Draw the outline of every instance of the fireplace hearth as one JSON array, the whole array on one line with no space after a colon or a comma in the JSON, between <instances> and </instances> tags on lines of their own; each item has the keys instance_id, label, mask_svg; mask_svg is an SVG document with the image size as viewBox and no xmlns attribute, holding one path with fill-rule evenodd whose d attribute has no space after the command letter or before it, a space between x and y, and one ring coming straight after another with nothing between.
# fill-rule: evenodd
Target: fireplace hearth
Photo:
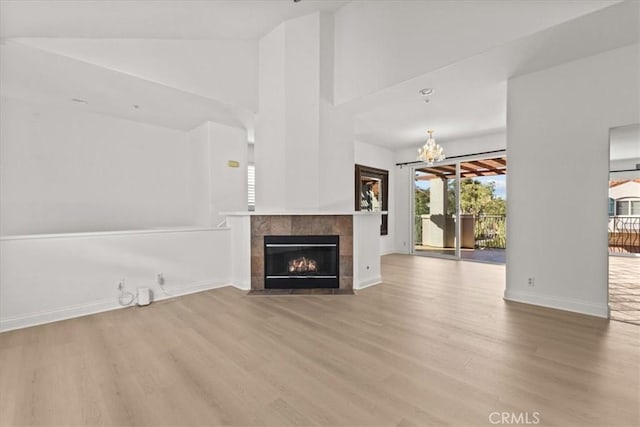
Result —
<instances>
[{"instance_id":1,"label":"fireplace hearth","mask_svg":"<svg viewBox=\"0 0 640 427\"><path fill-rule=\"evenodd\" d=\"M339 241L340 237L336 235L308 236L304 235L290 235L282 236L266 235L264 239L264 289L301 289L324 288L339 288Z\"/></svg>"}]
</instances>

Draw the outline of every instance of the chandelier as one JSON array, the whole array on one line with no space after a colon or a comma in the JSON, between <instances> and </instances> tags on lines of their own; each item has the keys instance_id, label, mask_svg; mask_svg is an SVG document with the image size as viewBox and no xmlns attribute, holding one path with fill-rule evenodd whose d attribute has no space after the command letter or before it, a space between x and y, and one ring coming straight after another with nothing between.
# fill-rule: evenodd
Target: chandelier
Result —
<instances>
[{"instance_id":1,"label":"chandelier","mask_svg":"<svg viewBox=\"0 0 640 427\"><path fill-rule=\"evenodd\" d=\"M433 130L427 130L429 137L424 146L418 149L418 156L417 160L422 161L427 163L427 165L432 166L435 161L441 161L445 159L443 148L434 141L433 136Z\"/></svg>"}]
</instances>

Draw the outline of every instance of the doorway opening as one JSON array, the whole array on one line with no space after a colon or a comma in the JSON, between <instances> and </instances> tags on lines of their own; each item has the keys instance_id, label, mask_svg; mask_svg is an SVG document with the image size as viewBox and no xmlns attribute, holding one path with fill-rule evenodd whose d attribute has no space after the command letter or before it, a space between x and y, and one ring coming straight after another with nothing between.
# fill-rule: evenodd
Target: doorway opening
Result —
<instances>
[{"instance_id":1,"label":"doorway opening","mask_svg":"<svg viewBox=\"0 0 640 427\"><path fill-rule=\"evenodd\" d=\"M485 158L467 158L430 166L416 166L413 170L414 183L413 216L414 220L413 235L413 253L417 255L441 257L493 263L506 263L506 178L507 168L506 155L502 155Z\"/></svg>"},{"instance_id":2,"label":"doorway opening","mask_svg":"<svg viewBox=\"0 0 640 427\"><path fill-rule=\"evenodd\" d=\"M640 124L634 124L610 129L610 148L608 198L608 298L610 319L640 325Z\"/></svg>"}]
</instances>

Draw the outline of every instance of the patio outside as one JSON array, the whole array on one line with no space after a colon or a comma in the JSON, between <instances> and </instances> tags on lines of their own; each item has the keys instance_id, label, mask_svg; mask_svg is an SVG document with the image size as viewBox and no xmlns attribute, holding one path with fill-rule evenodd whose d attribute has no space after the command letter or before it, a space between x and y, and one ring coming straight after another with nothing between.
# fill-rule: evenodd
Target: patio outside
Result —
<instances>
[{"instance_id":1,"label":"patio outside","mask_svg":"<svg viewBox=\"0 0 640 427\"><path fill-rule=\"evenodd\" d=\"M640 257L618 256L609 256L609 295L610 317L611 319L640 325Z\"/></svg>"},{"instance_id":2,"label":"patio outside","mask_svg":"<svg viewBox=\"0 0 640 427\"><path fill-rule=\"evenodd\" d=\"M457 177L456 164L440 165L420 168L415 170L414 203L415 218L414 241L414 253L420 255L455 256L456 238L460 238L460 259L497 263L505 263L506 235L506 156L459 162L459 206L461 214L457 215ZM456 225L460 222L460 236L456 237Z\"/></svg>"},{"instance_id":3,"label":"patio outside","mask_svg":"<svg viewBox=\"0 0 640 427\"><path fill-rule=\"evenodd\" d=\"M640 179L623 179L609 180L609 220L608 227L609 249L609 303L611 319L640 325Z\"/></svg>"}]
</instances>

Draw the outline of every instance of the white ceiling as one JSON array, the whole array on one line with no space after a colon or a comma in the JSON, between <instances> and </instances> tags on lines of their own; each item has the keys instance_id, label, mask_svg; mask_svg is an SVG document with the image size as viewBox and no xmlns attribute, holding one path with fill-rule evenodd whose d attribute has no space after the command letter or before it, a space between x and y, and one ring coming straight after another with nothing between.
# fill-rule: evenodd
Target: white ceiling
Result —
<instances>
[{"instance_id":1,"label":"white ceiling","mask_svg":"<svg viewBox=\"0 0 640 427\"><path fill-rule=\"evenodd\" d=\"M233 105L256 112L257 108L258 78L258 44L256 40L209 40L135 39L101 39L33 38L12 38L11 40L22 44L122 73L218 101L224 104ZM71 67L67 74L71 76L76 75Z\"/></svg>"},{"instance_id":2,"label":"white ceiling","mask_svg":"<svg viewBox=\"0 0 640 427\"><path fill-rule=\"evenodd\" d=\"M500 46L512 41L561 24L584 15L615 4L620 0L584 0L580 1L562 0L542 1L536 0L422 1L352 1L335 13L335 101L339 104L364 96Z\"/></svg>"},{"instance_id":3,"label":"white ceiling","mask_svg":"<svg viewBox=\"0 0 640 427\"><path fill-rule=\"evenodd\" d=\"M209 120L237 127L252 127L253 113L236 106L223 104L218 101L80 61L9 41L0 45L0 60L1 90L2 96L48 105L57 108L74 109L87 112L104 114L126 119L182 130L190 130ZM73 98L87 100L87 104L72 102Z\"/></svg>"},{"instance_id":4,"label":"white ceiling","mask_svg":"<svg viewBox=\"0 0 640 427\"><path fill-rule=\"evenodd\" d=\"M482 53L422 75L348 103L341 107L352 112L357 117L356 136L361 141L396 149L422 145L426 139L426 129L435 129L434 136L439 143L475 135L487 134L506 127L506 83L509 78L533 72L566 62L620 47L640 42L640 2L633 1L618 4L537 33L507 43ZM434 92L427 105L417 92L424 88L433 88Z\"/></svg>"},{"instance_id":5,"label":"white ceiling","mask_svg":"<svg viewBox=\"0 0 640 427\"><path fill-rule=\"evenodd\" d=\"M0 12L0 38L30 37L101 38L214 39L257 39L285 20L322 10L332 11L344 5L348 1L314 0L305 0L295 4L292 0L230 0L226 1L212 0L70 0L2 0Z\"/></svg>"},{"instance_id":6,"label":"white ceiling","mask_svg":"<svg viewBox=\"0 0 640 427\"><path fill-rule=\"evenodd\" d=\"M320 10L333 10L343 14L345 1L237 1L1 1L0 6L0 33L4 41L0 51L2 95L68 108L73 108L185 130L191 129L207 119L252 130L257 94L257 39L286 19ZM505 129L506 121L506 81L510 77L531 72L584 56L638 42L640 2L629 1L602 9L615 2L586 0L581 2L559 2L559 16L552 16L554 2L527 1L527 14L532 18L527 35L513 38L518 32L505 33L474 47L476 54L444 37L438 37L439 49L457 60L443 64L439 62L425 64L423 60L429 53L420 51L401 59L415 77L400 80L404 74L385 75L386 87L343 103L338 107L355 118L358 140L396 149L414 146L424 142L425 129L435 129L438 142ZM406 35L413 42L425 23L420 19L392 25L405 27L394 43ZM434 87L429 105L416 93L424 87ZM457 25L453 15L445 27L451 34L468 30ZM547 29L553 20L567 21L572 16L578 18ZM71 98L88 99L89 105L71 103ZM428 2L430 7L449 6L450 2ZM461 2L456 5L462 12L469 3ZM389 63L395 57L390 54L380 62ZM394 3L369 1L367 6L375 8L377 3ZM493 7L501 2L487 1ZM499 19L491 25L501 25Z\"/></svg>"}]
</instances>

